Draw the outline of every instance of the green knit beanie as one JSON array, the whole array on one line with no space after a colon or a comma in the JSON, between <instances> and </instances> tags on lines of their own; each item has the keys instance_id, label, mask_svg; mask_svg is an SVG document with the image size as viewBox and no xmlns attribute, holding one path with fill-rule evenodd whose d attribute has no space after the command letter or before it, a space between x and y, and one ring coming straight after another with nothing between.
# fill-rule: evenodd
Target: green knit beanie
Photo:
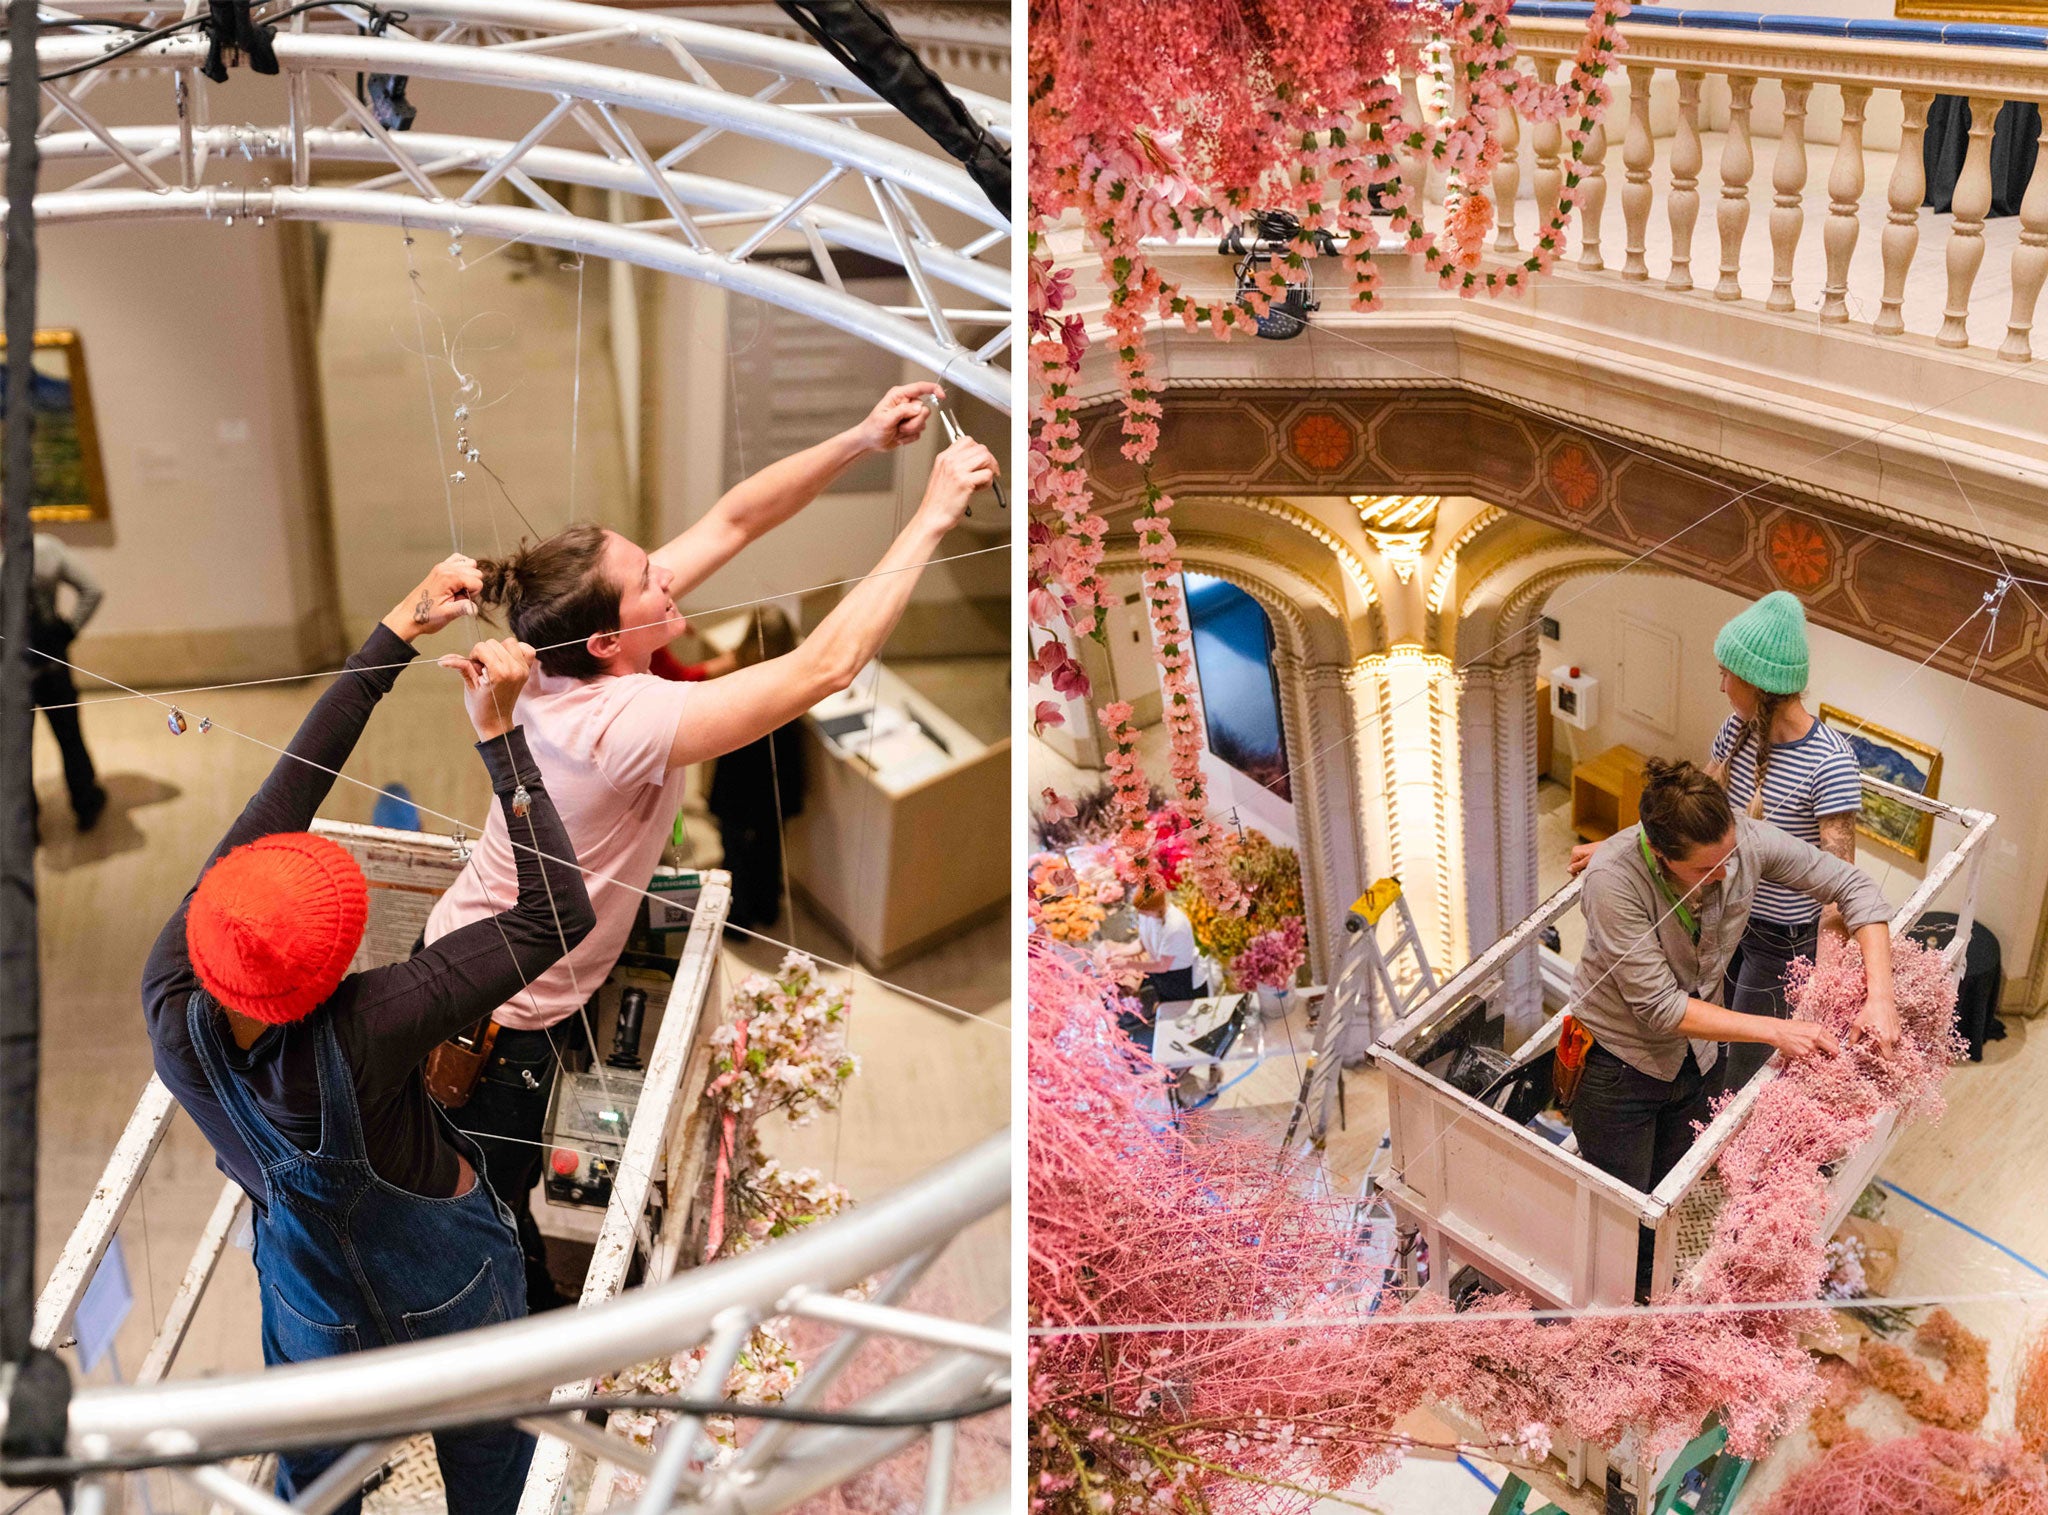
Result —
<instances>
[{"instance_id":1,"label":"green knit beanie","mask_svg":"<svg viewBox=\"0 0 2048 1515\"><path fill-rule=\"evenodd\" d=\"M1802 693L1807 686L1809 669L1805 616L1799 598L1784 590L1770 593L1726 623L1717 636L1714 647L1717 663L1729 672L1765 693L1788 695Z\"/></svg>"}]
</instances>

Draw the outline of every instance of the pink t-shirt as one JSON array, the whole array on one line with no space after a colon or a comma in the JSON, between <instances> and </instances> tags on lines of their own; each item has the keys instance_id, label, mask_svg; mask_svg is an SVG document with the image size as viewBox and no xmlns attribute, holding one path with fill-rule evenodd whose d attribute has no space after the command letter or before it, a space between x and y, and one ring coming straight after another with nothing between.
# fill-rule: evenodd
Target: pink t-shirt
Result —
<instances>
[{"instance_id":1,"label":"pink t-shirt","mask_svg":"<svg viewBox=\"0 0 2048 1515\"><path fill-rule=\"evenodd\" d=\"M695 687L646 674L610 676L583 681L535 673L514 712L577 854L596 918L596 928L570 954L494 1013L500 1025L527 1030L546 1028L572 1013L603 982L626 943L645 889L658 863L684 796L686 769L668 765L679 716ZM463 925L508 909L518 895L515 857L501 807L495 804L468 864L432 912L425 934L429 943Z\"/></svg>"}]
</instances>

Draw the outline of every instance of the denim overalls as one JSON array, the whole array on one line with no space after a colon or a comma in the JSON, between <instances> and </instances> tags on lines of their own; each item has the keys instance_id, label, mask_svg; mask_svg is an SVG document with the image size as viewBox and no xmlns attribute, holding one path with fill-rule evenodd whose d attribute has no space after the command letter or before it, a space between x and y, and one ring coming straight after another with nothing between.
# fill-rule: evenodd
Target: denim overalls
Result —
<instances>
[{"instance_id":1,"label":"denim overalls","mask_svg":"<svg viewBox=\"0 0 2048 1515\"><path fill-rule=\"evenodd\" d=\"M377 1346L419 1341L525 1315L524 1263L509 1217L482 1178L479 1154L461 1135L450 1133L479 1176L467 1194L438 1200L412 1194L379 1178L367 1159L353 1081L328 1012L322 1007L299 1025L316 1035L321 1137L318 1152L304 1152L275 1128L225 1058L214 1000L197 990L188 999L189 1033L212 1089L263 1170L268 1200L257 1212L255 1255L262 1299L262 1343L266 1365L303 1362ZM533 1436L508 1426L435 1434L450 1515L509 1515L517 1506L534 1445ZM288 1500L337 1458L340 1447L281 1455L276 1492ZM359 1511L359 1495L338 1508L345 1515Z\"/></svg>"}]
</instances>

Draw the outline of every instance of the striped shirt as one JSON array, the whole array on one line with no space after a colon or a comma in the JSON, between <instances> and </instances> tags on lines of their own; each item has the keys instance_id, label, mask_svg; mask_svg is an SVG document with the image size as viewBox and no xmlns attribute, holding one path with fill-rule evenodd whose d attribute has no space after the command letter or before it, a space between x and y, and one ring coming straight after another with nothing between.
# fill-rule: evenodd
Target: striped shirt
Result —
<instances>
[{"instance_id":1,"label":"striped shirt","mask_svg":"<svg viewBox=\"0 0 2048 1515\"><path fill-rule=\"evenodd\" d=\"M1840 735L1816 719L1806 736L1772 746L1765 774L1763 819L1816 847L1820 845L1820 817L1860 811L1863 787L1852 749ZM1757 885L1753 916L1779 926L1804 927L1819 918L1820 905L1809 897L1764 879ZM1755 791L1758 742L1745 742L1729 768L1726 787L1731 806L1744 813ZM1731 714L1720 730L1711 749L1714 762L1725 762L1740 740L1745 725L1741 717Z\"/></svg>"}]
</instances>

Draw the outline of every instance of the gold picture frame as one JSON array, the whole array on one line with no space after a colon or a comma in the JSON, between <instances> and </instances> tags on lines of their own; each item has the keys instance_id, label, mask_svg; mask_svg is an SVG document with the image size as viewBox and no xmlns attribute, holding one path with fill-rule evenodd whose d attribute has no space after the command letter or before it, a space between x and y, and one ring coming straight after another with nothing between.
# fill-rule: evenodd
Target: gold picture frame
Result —
<instances>
[{"instance_id":1,"label":"gold picture frame","mask_svg":"<svg viewBox=\"0 0 2048 1515\"><path fill-rule=\"evenodd\" d=\"M1899 19L1933 20L1951 22L1972 22L2007 25L2040 26L2048 25L2048 0L1895 0L1895 16Z\"/></svg>"},{"instance_id":2,"label":"gold picture frame","mask_svg":"<svg viewBox=\"0 0 2048 1515\"><path fill-rule=\"evenodd\" d=\"M34 522L65 523L107 520L111 513L82 341L75 329L38 330L34 346L35 393L31 404L37 415L34 444L36 491L30 514ZM0 338L0 416L4 416L5 341Z\"/></svg>"},{"instance_id":3,"label":"gold picture frame","mask_svg":"<svg viewBox=\"0 0 2048 1515\"><path fill-rule=\"evenodd\" d=\"M1912 789L1930 799L1937 798L1943 758L1939 750L1848 714L1836 707L1821 704L1818 718L1850 743L1861 773ZM1859 835L1879 845L1924 863L1930 852L1934 817L1865 788L1856 828Z\"/></svg>"}]
</instances>

